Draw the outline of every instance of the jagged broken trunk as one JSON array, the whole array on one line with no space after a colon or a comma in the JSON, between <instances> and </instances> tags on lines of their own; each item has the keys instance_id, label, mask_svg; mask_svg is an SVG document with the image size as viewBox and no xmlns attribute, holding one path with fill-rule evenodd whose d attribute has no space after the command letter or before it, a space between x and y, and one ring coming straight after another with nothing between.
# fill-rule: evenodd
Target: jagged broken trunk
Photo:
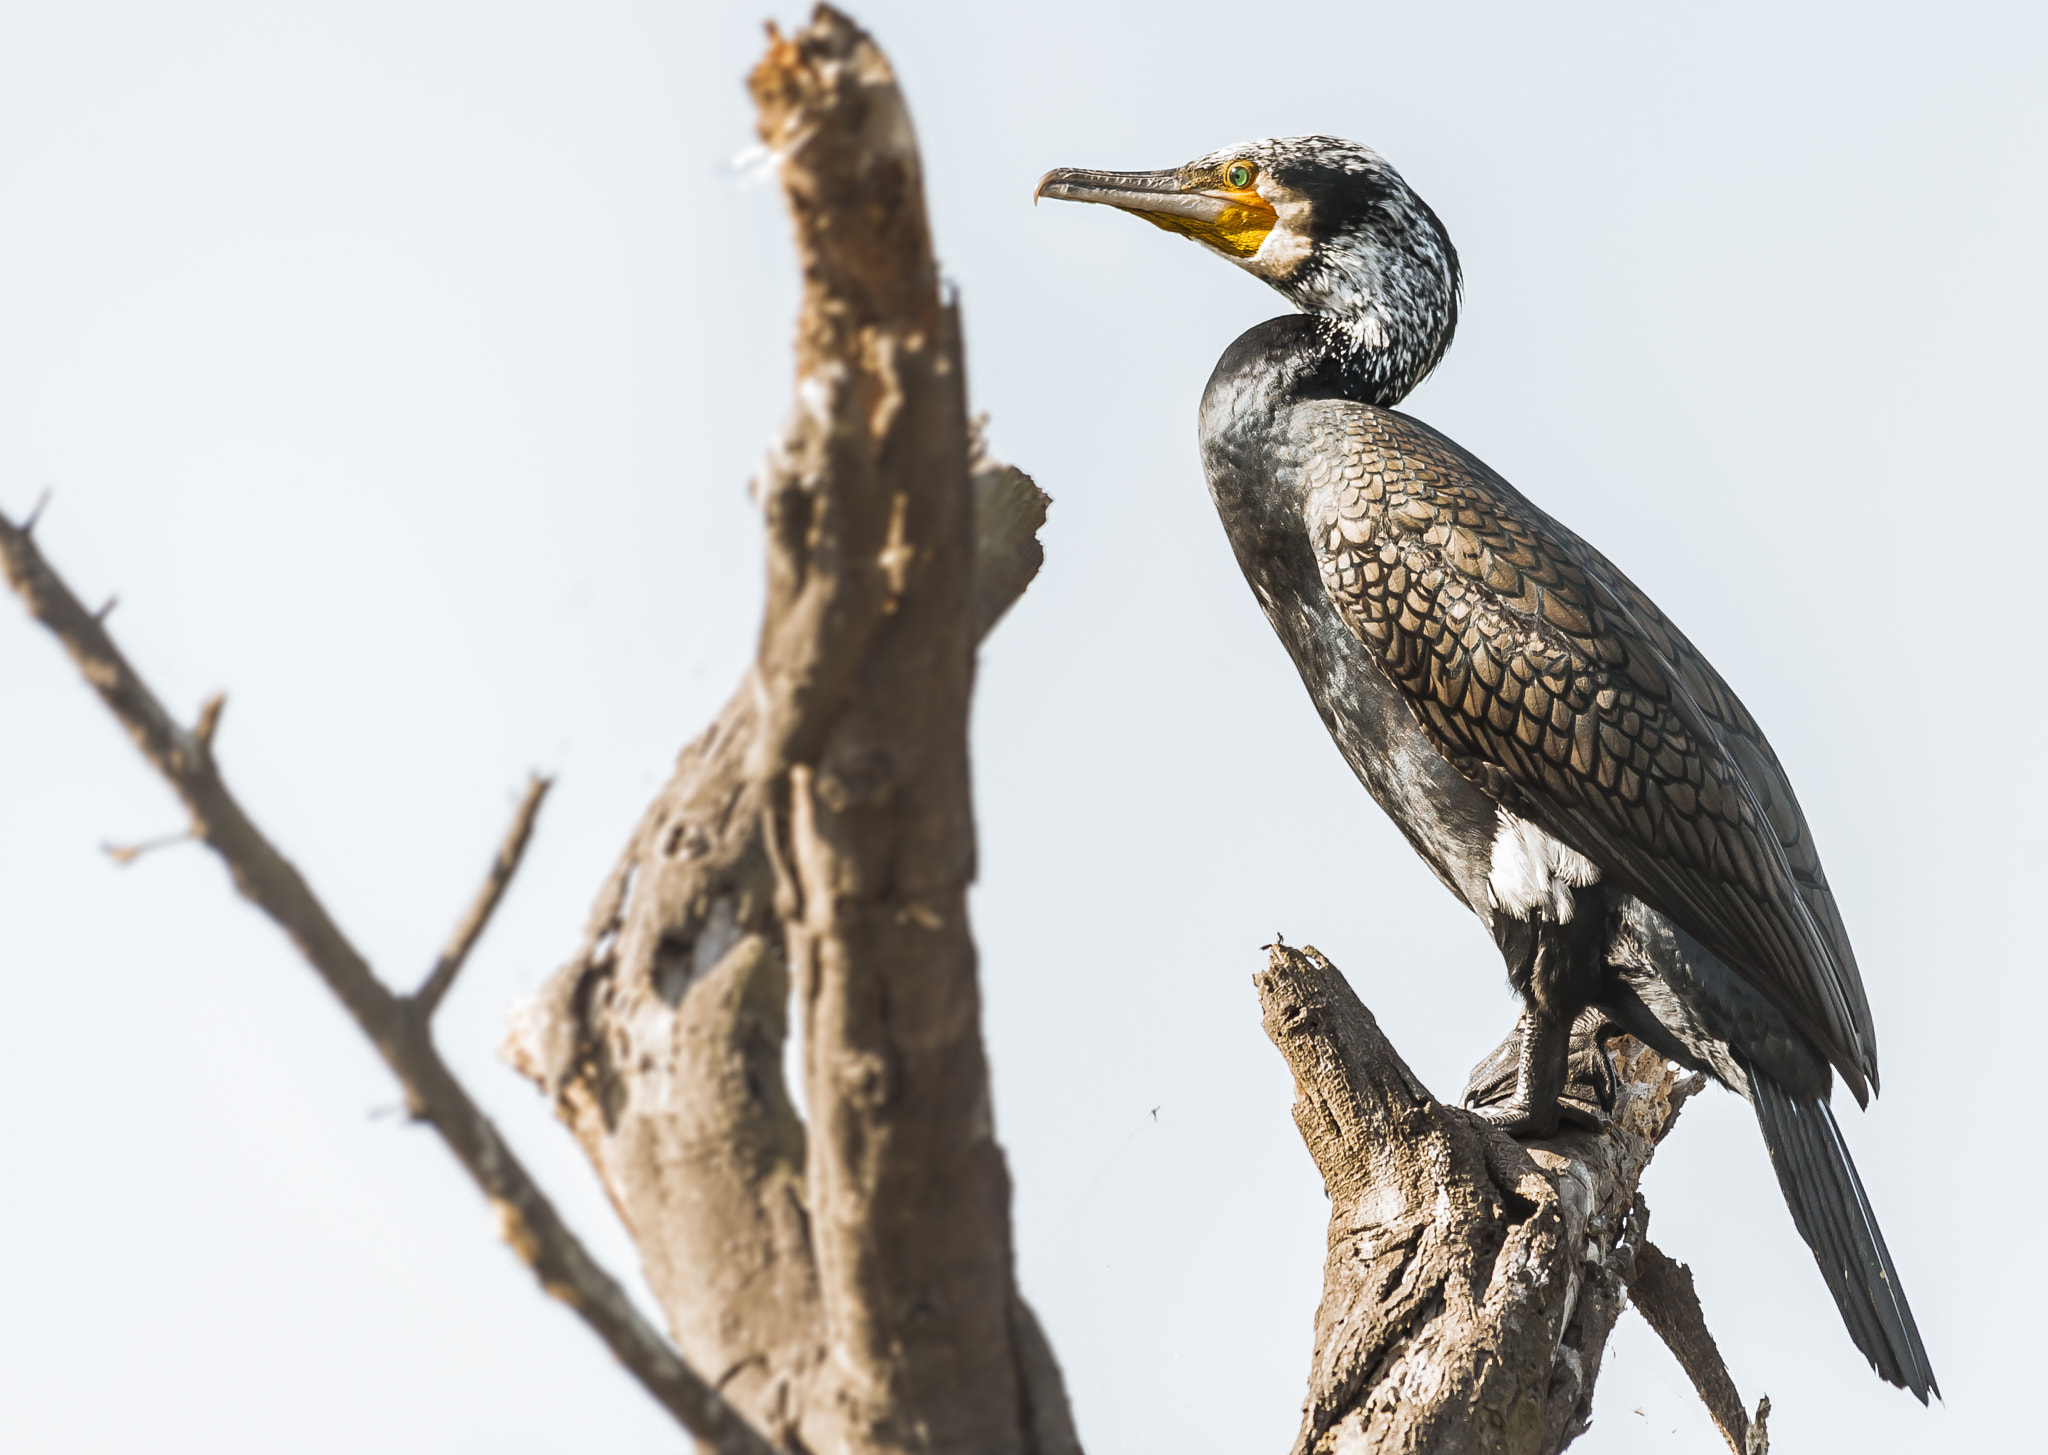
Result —
<instances>
[{"instance_id":1,"label":"jagged broken trunk","mask_svg":"<svg viewBox=\"0 0 2048 1455\"><path fill-rule=\"evenodd\" d=\"M993 1130L966 892L975 868L966 729L976 641L1036 572L1044 499L1019 473L973 457L956 310L943 300L929 238L913 131L885 57L849 20L824 8L804 32L772 43L751 79L763 140L778 159L804 277L794 416L759 482L768 536L768 596L756 663L728 708L680 760L601 896L581 954L555 977L514 1029L513 1057L557 1099L630 1228L683 1353L779 1443L804 1450L1050 1452L1074 1448L1058 1372L1012 1281L1008 1175ZM781 1073L791 977L803 1029L806 1128L794 1113Z\"/></svg>"},{"instance_id":2,"label":"jagged broken trunk","mask_svg":"<svg viewBox=\"0 0 2048 1455\"><path fill-rule=\"evenodd\" d=\"M1314 950L1275 945L1257 983L1267 1032L1295 1074L1295 1121L1323 1177L1331 1206L1323 1298L1315 1317L1315 1353L1295 1455L1366 1455L1370 1452L1497 1452L1501 1455L1545 1455L1562 1449L1588 1426L1601 1352L1627 1297L1647 1218L1636 1185L1683 1103L1701 1085L1628 1036L1611 1041L1610 1111L1603 1131L1572 1130L1540 1142L1516 1142L1472 1112L1438 1103L1415 1078L1341 974Z\"/></svg>"}]
</instances>

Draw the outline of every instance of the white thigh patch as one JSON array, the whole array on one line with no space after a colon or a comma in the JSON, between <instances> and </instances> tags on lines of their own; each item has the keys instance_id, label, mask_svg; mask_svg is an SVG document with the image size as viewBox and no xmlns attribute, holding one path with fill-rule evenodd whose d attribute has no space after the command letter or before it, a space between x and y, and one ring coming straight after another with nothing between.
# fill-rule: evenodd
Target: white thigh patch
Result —
<instances>
[{"instance_id":1,"label":"white thigh patch","mask_svg":"<svg viewBox=\"0 0 2048 1455\"><path fill-rule=\"evenodd\" d=\"M1495 906L1519 919L1527 919L1533 911L1543 911L1557 924L1569 923L1575 908L1571 888L1588 886L1600 880L1600 871L1586 858L1528 822L1502 808L1497 810L1497 827L1491 850L1489 885Z\"/></svg>"}]
</instances>

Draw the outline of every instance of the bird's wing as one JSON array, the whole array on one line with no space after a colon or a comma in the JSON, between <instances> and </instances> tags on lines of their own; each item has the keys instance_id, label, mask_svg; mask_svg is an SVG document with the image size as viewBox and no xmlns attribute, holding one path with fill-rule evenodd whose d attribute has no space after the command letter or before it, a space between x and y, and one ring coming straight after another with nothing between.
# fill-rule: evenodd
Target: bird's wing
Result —
<instances>
[{"instance_id":1,"label":"bird's wing","mask_svg":"<svg viewBox=\"0 0 2048 1455\"><path fill-rule=\"evenodd\" d=\"M1786 776L1753 719L1707 661L1615 566L1452 442L1403 414L1334 400L1312 406L1306 521L1330 599L1448 756L1480 784L1603 868L1611 878L1675 920L1750 980L1813 1038L1862 1099L1864 1077L1875 1080L1875 1043L1860 978L1808 829Z\"/></svg>"},{"instance_id":2,"label":"bird's wing","mask_svg":"<svg viewBox=\"0 0 2048 1455\"><path fill-rule=\"evenodd\" d=\"M1572 547L1583 566L1645 636L1685 690L1686 699L1700 711L1741 772L1784 856L1792 881L1836 963L1842 992L1863 1045L1871 1050L1869 1074L1876 1079L1871 1016L1846 926L1825 874L1812 833L1784 769L1757 722L1710 662L1638 587L1595 548L1545 516L1545 523Z\"/></svg>"}]
</instances>

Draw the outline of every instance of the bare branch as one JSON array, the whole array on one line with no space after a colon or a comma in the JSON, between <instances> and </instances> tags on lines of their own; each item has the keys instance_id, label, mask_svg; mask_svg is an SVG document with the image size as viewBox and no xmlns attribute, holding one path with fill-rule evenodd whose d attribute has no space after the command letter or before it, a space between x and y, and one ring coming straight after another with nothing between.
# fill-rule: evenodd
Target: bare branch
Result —
<instances>
[{"instance_id":1,"label":"bare branch","mask_svg":"<svg viewBox=\"0 0 2048 1455\"><path fill-rule=\"evenodd\" d=\"M401 1083L412 1114L432 1124L496 1209L506 1242L530 1265L544 1289L573 1308L660 1404L718 1455L770 1455L774 1449L642 1319L618 1284L594 1261L432 1047L425 1016L384 988L293 867L247 818L218 775L206 743L219 708L202 715L201 732L182 729L45 559L29 534L0 515L0 567L33 616L56 634L85 677L192 813L194 833L222 856L238 888L282 928L355 1019Z\"/></svg>"},{"instance_id":2,"label":"bare branch","mask_svg":"<svg viewBox=\"0 0 2048 1455\"><path fill-rule=\"evenodd\" d=\"M532 776L483 885L445 948L412 1000L420 1015L430 1019L466 961L518 867L529 840L539 809L553 781L538 774Z\"/></svg>"},{"instance_id":3,"label":"bare branch","mask_svg":"<svg viewBox=\"0 0 2048 1455\"><path fill-rule=\"evenodd\" d=\"M1036 534L1045 523L1050 500L1023 471L994 459L988 452L984 436L986 415L972 421L970 473L974 494L974 560L973 633L978 643L1020 596L1042 566L1045 554Z\"/></svg>"},{"instance_id":4,"label":"bare branch","mask_svg":"<svg viewBox=\"0 0 2048 1455\"><path fill-rule=\"evenodd\" d=\"M209 756L225 705L225 693L216 693L203 703L193 729L193 738ZM107 611L112 605L112 600L94 619L103 623Z\"/></svg>"},{"instance_id":5,"label":"bare branch","mask_svg":"<svg viewBox=\"0 0 2048 1455\"><path fill-rule=\"evenodd\" d=\"M1748 1414L1705 1321L1689 1268L1671 1259L1647 1239L1648 1207L1638 1194L1634 1218L1637 1240L1629 1283L1630 1300L1679 1361L1734 1455L1766 1455L1768 1444L1766 1421L1770 1407L1768 1396L1760 1400L1754 1419Z\"/></svg>"},{"instance_id":6,"label":"bare branch","mask_svg":"<svg viewBox=\"0 0 2048 1455\"><path fill-rule=\"evenodd\" d=\"M194 835L188 830L123 845L109 842L101 844L102 852L116 864L124 867L154 851L180 844L194 841Z\"/></svg>"}]
</instances>

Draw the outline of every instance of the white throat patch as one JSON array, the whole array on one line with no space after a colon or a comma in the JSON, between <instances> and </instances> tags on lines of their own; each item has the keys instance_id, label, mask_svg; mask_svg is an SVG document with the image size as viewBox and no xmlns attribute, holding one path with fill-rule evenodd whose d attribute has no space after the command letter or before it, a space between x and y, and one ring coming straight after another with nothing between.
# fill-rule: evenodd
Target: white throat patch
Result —
<instances>
[{"instance_id":1,"label":"white throat patch","mask_svg":"<svg viewBox=\"0 0 2048 1455\"><path fill-rule=\"evenodd\" d=\"M1497 810L1498 824L1491 850L1489 885L1495 907L1521 920L1539 911L1558 924L1569 923L1576 908L1571 890L1599 882L1600 870L1584 857L1533 825L1501 808Z\"/></svg>"}]
</instances>

